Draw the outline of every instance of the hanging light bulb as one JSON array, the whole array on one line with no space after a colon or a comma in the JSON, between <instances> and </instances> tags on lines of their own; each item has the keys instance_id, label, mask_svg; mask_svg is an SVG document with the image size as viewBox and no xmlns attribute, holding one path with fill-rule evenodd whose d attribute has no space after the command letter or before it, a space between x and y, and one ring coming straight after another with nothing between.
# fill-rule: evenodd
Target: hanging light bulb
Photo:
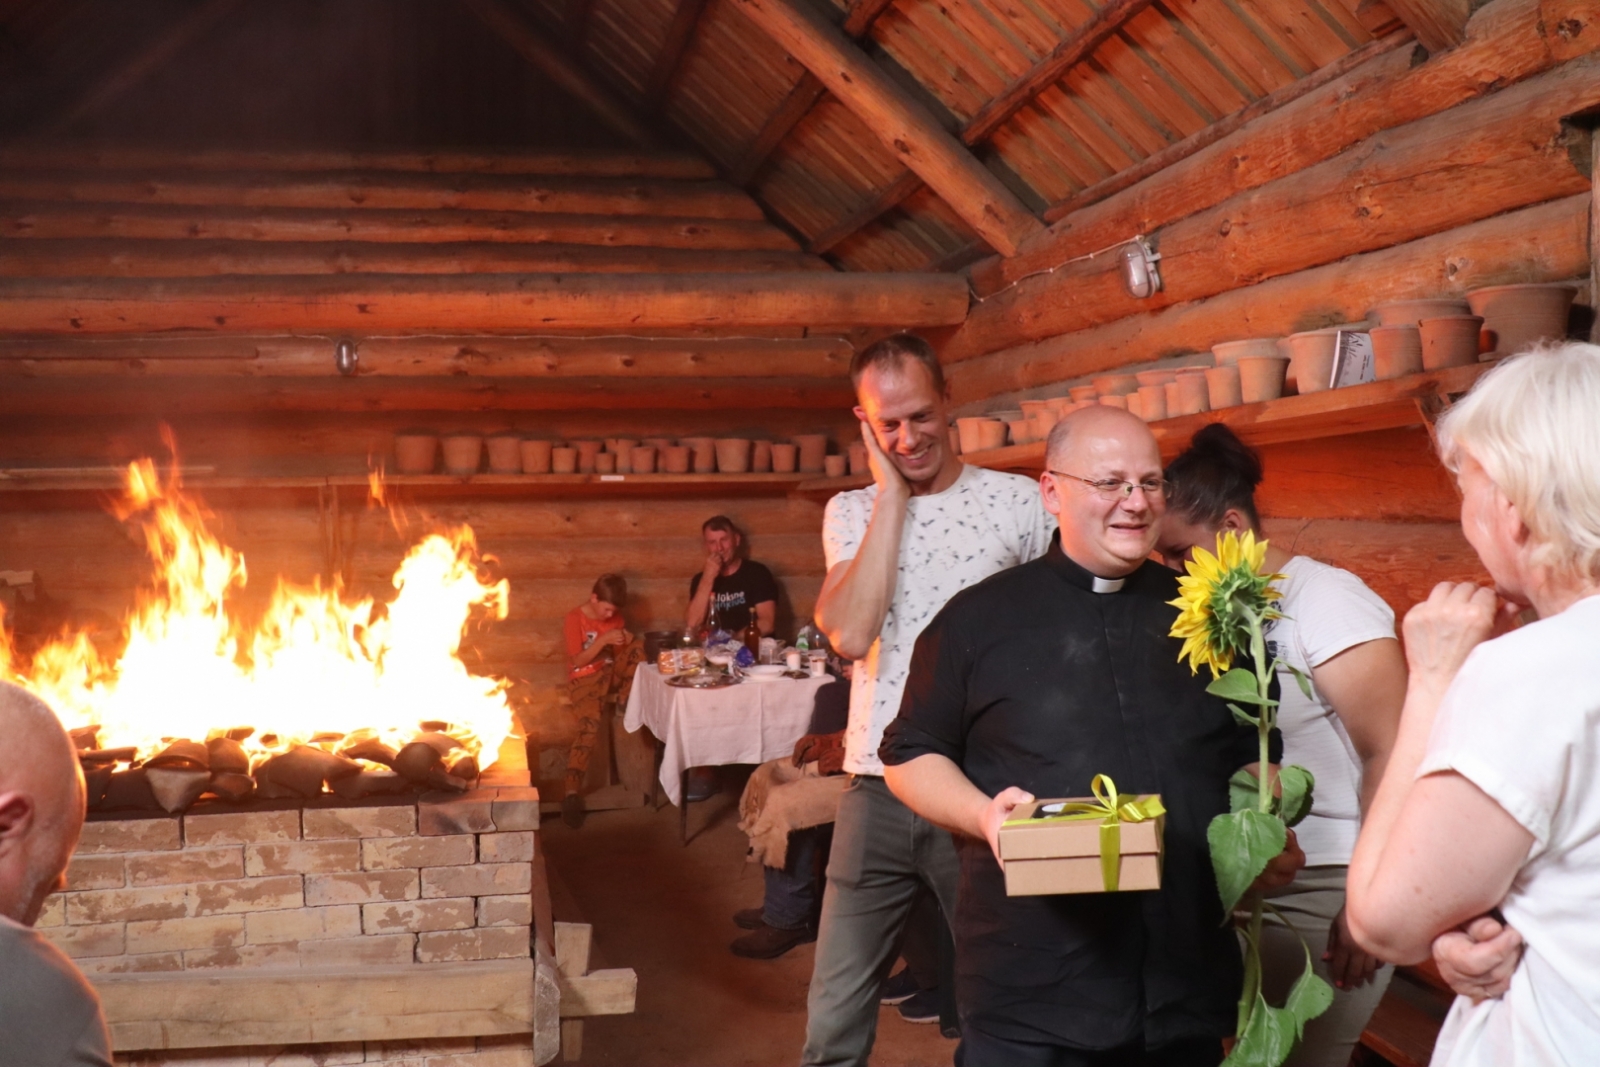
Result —
<instances>
[{"instance_id":1,"label":"hanging light bulb","mask_svg":"<svg viewBox=\"0 0 1600 1067\"><path fill-rule=\"evenodd\" d=\"M351 376L356 373L359 360L356 344L352 340L345 339L336 343L335 350L335 367L342 376Z\"/></svg>"},{"instance_id":2,"label":"hanging light bulb","mask_svg":"<svg viewBox=\"0 0 1600 1067\"><path fill-rule=\"evenodd\" d=\"M1123 283L1128 294L1137 299L1147 298L1163 288L1157 262L1161 257L1142 236L1134 239L1123 246L1121 252Z\"/></svg>"}]
</instances>

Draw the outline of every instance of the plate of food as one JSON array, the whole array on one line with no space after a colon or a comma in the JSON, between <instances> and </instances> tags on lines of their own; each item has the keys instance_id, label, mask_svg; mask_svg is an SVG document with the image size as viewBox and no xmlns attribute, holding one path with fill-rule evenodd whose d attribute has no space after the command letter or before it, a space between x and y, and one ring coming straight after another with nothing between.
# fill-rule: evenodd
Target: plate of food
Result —
<instances>
[{"instance_id":1,"label":"plate of food","mask_svg":"<svg viewBox=\"0 0 1600 1067\"><path fill-rule=\"evenodd\" d=\"M743 669L743 673L755 679L763 681L769 681L781 678L785 675L785 669L783 665L763 664L758 664Z\"/></svg>"},{"instance_id":2,"label":"plate of food","mask_svg":"<svg viewBox=\"0 0 1600 1067\"><path fill-rule=\"evenodd\" d=\"M726 687L738 684L738 680L727 673L707 671L695 671L676 675L666 680L666 685L679 688L712 689Z\"/></svg>"}]
</instances>

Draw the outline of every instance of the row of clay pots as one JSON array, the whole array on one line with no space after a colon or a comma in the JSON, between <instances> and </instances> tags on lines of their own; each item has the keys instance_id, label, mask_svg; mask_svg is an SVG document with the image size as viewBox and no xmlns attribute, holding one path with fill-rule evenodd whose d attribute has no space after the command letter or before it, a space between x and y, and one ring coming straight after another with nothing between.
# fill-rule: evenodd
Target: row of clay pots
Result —
<instances>
[{"instance_id":1,"label":"row of clay pots","mask_svg":"<svg viewBox=\"0 0 1600 1067\"><path fill-rule=\"evenodd\" d=\"M395 439L396 467L401 474L434 473L442 455L444 471L462 476L480 472L486 452L490 473L559 473L823 473L836 477L845 474L847 456L828 456L826 434L802 434L785 443L741 438L687 437L675 442L672 438L581 440L564 443L506 433L485 436L475 433L437 434L421 430L397 432ZM866 473L865 446L853 444L848 464L855 473Z\"/></svg>"}]
</instances>

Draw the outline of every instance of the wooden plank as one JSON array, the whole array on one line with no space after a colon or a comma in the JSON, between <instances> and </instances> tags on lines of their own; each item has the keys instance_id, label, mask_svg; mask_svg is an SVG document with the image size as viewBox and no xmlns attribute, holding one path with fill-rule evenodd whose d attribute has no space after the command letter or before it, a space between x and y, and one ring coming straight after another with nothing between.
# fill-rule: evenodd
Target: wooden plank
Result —
<instances>
[{"instance_id":1,"label":"wooden plank","mask_svg":"<svg viewBox=\"0 0 1600 1067\"><path fill-rule=\"evenodd\" d=\"M1127 295L1113 257L1104 257L1022 282L979 303L940 355L953 362L1033 339L1081 330L1139 312L1220 294L1245 285L1445 231L1503 212L1589 189L1589 181L1572 166L1559 139L1561 117L1600 102L1600 56L1579 59L1483 99L1387 132L1338 157L1173 223L1157 234L1164 290L1142 301Z\"/></svg>"},{"instance_id":2,"label":"wooden plank","mask_svg":"<svg viewBox=\"0 0 1600 1067\"><path fill-rule=\"evenodd\" d=\"M1021 241L1043 230L1037 218L926 111L922 105L855 46L839 30L790 0L736 0L740 8L811 72L876 134L901 162L918 174L960 217L1003 255L1013 255Z\"/></svg>"},{"instance_id":3,"label":"wooden plank","mask_svg":"<svg viewBox=\"0 0 1600 1067\"><path fill-rule=\"evenodd\" d=\"M811 272L752 275L704 274L614 274L427 276L420 275L227 277L163 279L0 279L0 323L4 332L79 335L197 330L212 332L334 331L483 332L626 326L633 330L711 326L740 328L881 325L904 327L951 325L963 319L969 299L964 281L947 275L901 273L876 275Z\"/></svg>"},{"instance_id":4,"label":"wooden plank","mask_svg":"<svg viewBox=\"0 0 1600 1067\"><path fill-rule=\"evenodd\" d=\"M142 48L122 63L109 69L67 107L47 123L47 130L58 133L96 114L172 61L179 54L210 31L237 6L238 0L205 0L186 12Z\"/></svg>"},{"instance_id":5,"label":"wooden plank","mask_svg":"<svg viewBox=\"0 0 1600 1067\"><path fill-rule=\"evenodd\" d=\"M923 187L922 179L915 173L906 171L889 186L872 196L862 206L807 242L807 251L819 255L829 251L910 197Z\"/></svg>"},{"instance_id":6,"label":"wooden plank","mask_svg":"<svg viewBox=\"0 0 1600 1067\"><path fill-rule=\"evenodd\" d=\"M253 209L171 206L0 203L0 238L113 238L171 240L231 240L309 242L343 241L413 243L489 242L494 243L551 243L716 250L798 250L798 244L781 230L764 221L629 216L625 217L451 210L419 211L368 209L341 211L298 209Z\"/></svg>"},{"instance_id":7,"label":"wooden plank","mask_svg":"<svg viewBox=\"0 0 1600 1067\"><path fill-rule=\"evenodd\" d=\"M323 971L219 970L165 974L91 976L110 1027L114 1051L443 1038L531 1032L535 1017L532 959L474 963L422 964ZM602 1008L618 1002L622 983L613 981L596 990L594 999Z\"/></svg>"},{"instance_id":8,"label":"wooden plank","mask_svg":"<svg viewBox=\"0 0 1600 1067\"><path fill-rule=\"evenodd\" d=\"M730 168L729 178L736 185L747 186L754 180L773 151L810 111L826 92L826 88L808 69L776 109L763 124L756 137L737 162Z\"/></svg>"},{"instance_id":9,"label":"wooden plank","mask_svg":"<svg viewBox=\"0 0 1600 1067\"><path fill-rule=\"evenodd\" d=\"M1472 10L1471 0L1386 0L1389 7L1415 34L1420 43L1432 53L1442 52L1461 44L1465 38L1465 29Z\"/></svg>"},{"instance_id":10,"label":"wooden plank","mask_svg":"<svg viewBox=\"0 0 1600 1067\"><path fill-rule=\"evenodd\" d=\"M1274 112L1340 78L1368 62L1405 45L1414 39L1409 29L1403 29L1365 45L1308 75L1282 87L1139 162L1052 205L1044 213L1045 220L1054 222L1082 208L1105 199L1175 165L1245 126Z\"/></svg>"},{"instance_id":11,"label":"wooden plank","mask_svg":"<svg viewBox=\"0 0 1600 1067\"><path fill-rule=\"evenodd\" d=\"M554 922L554 953L559 973L565 978L580 977L588 973L593 929L589 923Z\"/></svg>"},{"instance_id":12,"label":"wooden plank","mask_svg":"<svg viewBox=\"0 0 1600 1067\"><path fill-rule=\"evenodd\" d=\"M357 337L358 377L555 378L579 377L724 379L780 377L841 379L846 375L853 350L847 338L822 335L790 339L734 338L687 339L475 336L409 337ZM128 337L15 340L0 338L0 378L219 376L264 377L326 377L332 370L332 343L326 337Z\"/></svg>"},{"instance_id":13,"label":"wooden plank","mask_svg":"<svg viewBox=\"0 0 1600 1067\"><path fill-rule=\"evenodd\" d=\"M1515 84L1572 56L1554 54L1562 40L1547 28L1568 21L1580 26L1596 19L1581 17L1587 0L1496 0L1477 13L1466 45L1421 64L1419 50L1399 49L1382 56L1122 192L1059 221L1012 260L993 257L971 271L975 292L983 298L1025 277L1139 233L1151 233L1165 225L1329 159L1382 130L1398 127ZM1580 54L1600 47L1600 24L1576 34L1571 41Z\"/></svg>"},{"instance_id":14,"label":"wooden plank","mask_svg":"<svg viewBox=\"0 0 1600 1067\"><path fill-rule=\"evenodd\" d=\"M551 45L522 13L505 0L458 0L491 30L557 85L588 108L615 131L635 144L648 147L655 143L656 136L634 116L629 108L593 80L583 68L563 50Z\"/></svg>"},{"instance_id":15,"label":"wooden plank","mask_svg":"<svg viewBox=\"0 0 1600 1067\"><path fill-rule=\"evenodd\" d=\"M1578 195L1510 213L1441 234L1274 279L1203 300L1130 317L1106 325L1008 349L946 368L954 402L964 404L1197 350L1239 337L1276 336L1363 319L1376 303L1420 296L1461 295L1471 288L1512 282L1559 281L1582 277L1588 265L1589 197Z\"/></svg>"},{"instance_id":16,"label":"wooden plank","mask_svg":"<svg viewBox=\"0 0 1600 1067\"><path fill-rule=\"evenodd\" d=\"M565 176L538 178L510 175L331 172L313 175L278 172L244 172L188 175L172 172L31 171L0 172L0 199L49 202L151 204L260 208L466 210L633 216L640 215L752 220L764 218L754 200L725 182Z\"/></svg>"},{"instance_id":17,"label":"wooden plank","mask_svg":"<svg viewBox=\"0 0 1600 1067\"><path fill-rule=\"evenodd\" d=\"M584 1017L633 1013L635 1009L638 981L635 971L629 968L599 970L580 976L560 978L561 997L560 1013L563 1018Z\"/></svg>"},{"instance_id":18,"label":"wooden plank","mask_svg":"<svg viewBox=\"0 0 1600 1067\"><path fill-rule=\"evenodd\" d=\"M220 275L412 274L728 272L831 271L828 263L807 252L777 250L706 250L691 248L612 247L565 244L521 244L478 242L409 243L340 241L304 242L64 238L0 243L0 277L198 277Z\"/></svg>"},{"instance_id":19,"label":"wooden plank","mask_svg":"<svg viewBox=\"0 0 1600 1067\"><path fill-rule=\"evenodd\" d=\"M1381 999L1360 1039L1361 1046L1372 1050L1396 1067L1425 1067L1430 1062L1441 1021L1408 1001L1396 991L1389 991Z\"/></svg>"},{"instance_id":20,"label":"wooden plank","mask_svg":"<svg viewBox=\"0 0 1600 1067\"><path fill-rule=\"evenodd\" d=\"M849 0L848 8L841 27L844 34L849 37L859 39L866 35L875 21L891 6L894 0Z\"/></svg>"},{"instance_id":21,"label":"wooden plank","mask_svg":"<svg viewBox=\"0 0 1600 1067\"><path fill-rule=\"evenodd\" d=\"M652 115L663 111L682 60L695 35L695 31L706 10L708 0L678 0L667 29L662 47L650 72L645 81L641 97L645 110Z\"/></svg>"},{"instance_id":22,"label":"wooden plank","mask_svg":"<svg viewBox=\"0 0 1600 1067\"><path fill-rule=\"evenodd\" d=\"M697 155L663 149L647 154L590 150L378 150L203 148L188 149L69 141L33 140L0 145L0 169L185 172L266 171L303 172L350 171L388 171L424 174L481 174L699 180L716 178L716 169Z\"/></svg>"}]
</instances>

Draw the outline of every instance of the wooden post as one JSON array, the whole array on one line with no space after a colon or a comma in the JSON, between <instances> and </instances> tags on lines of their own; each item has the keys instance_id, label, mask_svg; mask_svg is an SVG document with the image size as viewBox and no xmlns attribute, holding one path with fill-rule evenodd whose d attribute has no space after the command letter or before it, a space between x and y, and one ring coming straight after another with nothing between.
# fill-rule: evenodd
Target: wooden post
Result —
<instances>
[{"instance_id":1,"label":"wooden post","mask_svg":"<svg viewBox=\"0 0 1600 1067\"><path fill-rule=\"evenodd\" d=\"M808 69L870 128L892 152L1002 255L1014 255L1021 241L1043 231L1042 223L990 172L985 168L912 97L836 28L790 0L738 0L741 10Z\"/></svg>"},{"instance_id":2,"label":"wooden post","mask_svg":"<svg viewBox=\"0 0 1600 1067\"><path fill-rule=\"evenodd\" d=\"M1431 52L1441 52L1461 44L1465 38L1465 27L1472 10L1471 0L1387 0L1388 5L1416 35L1418 40Z\"/></svg>"}]
</instances>

